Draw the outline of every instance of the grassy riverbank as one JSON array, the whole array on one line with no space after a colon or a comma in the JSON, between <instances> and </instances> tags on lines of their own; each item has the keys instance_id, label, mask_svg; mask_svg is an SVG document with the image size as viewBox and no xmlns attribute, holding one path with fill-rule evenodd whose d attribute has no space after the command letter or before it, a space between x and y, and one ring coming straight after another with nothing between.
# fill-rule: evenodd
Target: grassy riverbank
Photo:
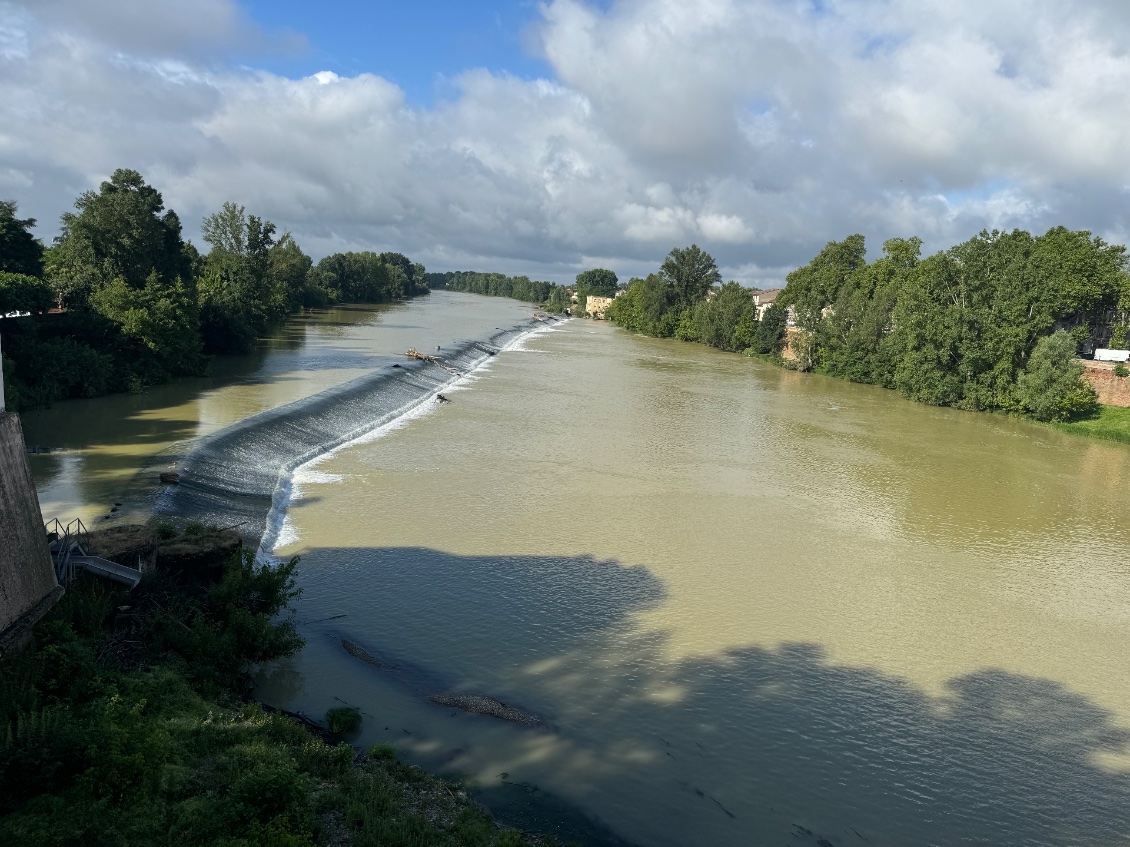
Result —
<instances>
[{"instance_id":1,"label":"grassy riverbank","mask_svg":"<svg viewBox=\"0 0 1130 847\"><path fill-rule=\"evenodd\" d=\"M313 732L301 723L248 701L250 665L288 655L302 645L286 609L295 596L292 563L273 569L258 566L246 555L228 562L218 583L202 587L185 575L153 574L130 595L92 579L80 579L36 629L28 647L0 664L0 712L6 728L0 738L0 843L27 845L188 845L291 847L310 845L465 845L507 847L544 842L500 827L458 787L396 760L392 747L379 746L364 755L328 732Z\"/></svg>"},{"instance_id":2,"label":"grassy riverbank","mask_svg":"<svg viewBox=\"0 0 1130 847\"><path fill-rule=\"evenodd\" d=\"M1047 425L1060 430L1102 440L1116 441L1130 444L1130 408L1107 406L1101 406L1099 414L1093 417L1065 423L1052 423Z\"/></svg>"}]
</instances>

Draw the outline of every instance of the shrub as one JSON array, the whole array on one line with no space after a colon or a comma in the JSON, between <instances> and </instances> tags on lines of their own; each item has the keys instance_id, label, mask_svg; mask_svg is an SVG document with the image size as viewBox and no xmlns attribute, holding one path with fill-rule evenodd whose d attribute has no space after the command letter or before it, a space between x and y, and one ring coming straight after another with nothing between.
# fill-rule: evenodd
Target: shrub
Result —
<instances>
[{"instance_id":1,"label":"shrub","mask_svg":"<svg viewBox=\"0 0 1130 847\"><path fill-rule=\"evenodd\" d=\"M1043 421L1066 421L1092 414L1099 409L1094 391L1083 379L1083 365L1075 360L1076 342L1070 334L1061 330L1038 341L1023 371L1017 379L1017 393L1020 404L1036 418Z\"/></svg>"},{"instance_id":2,"label":"shrub","mask_svg":"<svg viewBox=\"0 0 1130 847\"><path fill-rule=\"evenodd\" d=\"M376 760L396 760L397 756L395 748L393 745L386 743L372 745L369 750L369 756Z\"/></svg>"},{"instance_id":3,"label":"shrub","mask_svg":"<svg viewBox=\"0 0 1130 847\"><path fill-rule=\"evenodd\" d=\"M344 706L332 708L326 711L325 720L327 725L331 732L339 735L355 731L361 726L362 718L358 708Z\"/></svg>"}]
</instances>

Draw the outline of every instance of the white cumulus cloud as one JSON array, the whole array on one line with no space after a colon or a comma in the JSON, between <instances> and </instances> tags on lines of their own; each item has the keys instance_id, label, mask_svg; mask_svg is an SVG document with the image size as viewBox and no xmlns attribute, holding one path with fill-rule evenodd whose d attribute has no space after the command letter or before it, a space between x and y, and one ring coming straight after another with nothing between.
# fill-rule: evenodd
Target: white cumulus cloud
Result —
<instances>
[{"instance_id":1,"label":"white cumulus cloud","mask_svg":"<svg viewBox=\"0 0 1130 847\"><path fill-rule=\"evenodd\" d=\"M136 167L161 191L195 236L201 218L231 198L289 230L315 256L342 249L396 249L438 269L472 267L566 279L595 260L625 276L653 271L670 248L696 242L716 256L726 273L750 284L772 284L830 240L861 231L874 251L888 237L920 235L930 251L966 239L983 227L1087 228L1118 242L1129 238L1130 112L1120 107L1130 83L1130 6L1115 0L1080 0L1071 4L960 0L619 0L599 6L579 0L551 0L542 6L531 37L552 70L551 78L532 81L472 68L453 81L449 97L430 108L411 106L395 84L372 74L291 79L236 64L225 56L291 48L301 37L264 32L231 0L0 0L0 197L13 197L50 237L58 214L117 167Z\"/></svg>"}]
</instances>

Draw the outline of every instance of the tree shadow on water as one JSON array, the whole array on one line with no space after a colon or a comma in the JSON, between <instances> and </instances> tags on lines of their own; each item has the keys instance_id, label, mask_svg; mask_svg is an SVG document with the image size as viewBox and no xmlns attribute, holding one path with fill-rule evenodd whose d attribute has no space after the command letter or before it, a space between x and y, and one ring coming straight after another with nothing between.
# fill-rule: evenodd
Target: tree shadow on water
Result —
<instances>
[{"instance_id":1,"label":"tree shadow on water","mask_svg":"<svg viewBox=\"0 0 1130 847\"><path fill-rule=\"evenodd\" d=\"M986 667L951 680L945 697L934 696L907 680L872 669L834 665L820 645L804 643L739 648L704 657L670 660L668 633L641 631L633 617L664 602L667 590L648 570L585 557L459 556L415 547L308 550L300 579L307 592L299 616L312 620L348 610L348 617L321 626L374 650L392 650L443 673L454 686L529 705L545 714L549 728L535 731L514 727L505 738L495 734L470 767L494 766L513 783L540 782L612 823L625 837L643 844L948 845L1130 845L1130 731L1094 702L1056 682ZM514 793L505 780L481 791L488 805L503 806Z\"/></svg>"}]
</instances>

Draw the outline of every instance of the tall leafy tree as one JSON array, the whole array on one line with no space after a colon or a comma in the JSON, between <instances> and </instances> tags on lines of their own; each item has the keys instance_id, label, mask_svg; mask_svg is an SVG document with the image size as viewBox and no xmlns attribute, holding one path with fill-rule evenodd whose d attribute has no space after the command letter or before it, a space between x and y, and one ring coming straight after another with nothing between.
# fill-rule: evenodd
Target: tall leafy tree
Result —
<instances>
[{"instance_id":1,"label":"tall leafy tree","mask_svg":"<svg viewBox=\"0 0 1130 847\"><path fill-rule=\"evenodd\" d=\"M786 287L777 300L784 305L793 307L796 325L813 333L823 318L825 309L834 305L838 300L841 290L854 272L865 264L866 248L864 236L855 234L840 242L829 242L810 263L788 274Z\"/></svg>"},{"instance_id":2,"label":"tall leafy tree","mask_svg":"<svg viewBox=\"0 0 1130 847\"><path fill-rule=\"evenodd\" d=\"M274 244L275 225L269 221L246 213L245 207L226 201L217 212L205 218L202 224L202 237L212 248L205 260L199 286L203 339L208 352L235 352L249 349L253 339L288 312L288 297L280 296L270 272L270 252Z\"/></svg>"},{"instance_id":3,"label":"tall leafy tree","mask_svg":"<svg viewBox=\"0 0 1130 847\"><path fill-rule=\"evenodd\" d=\"M44 249L42 243L31 234L30 230L36 226L36 220L32 218L21 219L16 216L18 207L15 201L7 200L0 200L0 272L4 272L35 277L41 277L43 273L43 259Z\"/></svg>"},{"instance_id":4,"label":"tall leafy tree","mask_svg":"<svg viewBox=\"0 0 1130 847\"><path fill-rule=\"evenodd\" d=\"M715 284L721 281L721 275L712 256L699 248L695 243L685 248L676 248L670 251L660 268L660 274L666 283L671 286L676 304L680 309L691 308L698 302L705 298L707 291Z\"/></svg>"},{"instance_id":5,"label":"tall leafy tree","mask_svg":"<svg viewBox=\"0 0 1130 847\"><path fill-rule=\"evenodd\" d=\"M80 308L92 293L119 278L132 289L143 289L153 271L165 285L179 279L185 285L192 285L192 267L182 236L182 227L175 211L165 210L161 194L146 183L137 170L119 169L95 191L84 192L75 202L76 212L62 215L62 228L49 270L52 281L63 294L67 305Z\"/></svg>"},{"instance_id":6,"label":"tall leafy tree","mask_svg":"<svg viewBox=\"0 0 1130 847\"><path fill-rule=\"evenodd\" d=\"M650 274L646 279L632 279L625 293L613 301L606 313L607 317L615 323L629 330L659 337L669 337L674 335L678 322L679 313L676 304L674 289L664 277L658 274Z\"/></svg>"}]
</instances>

